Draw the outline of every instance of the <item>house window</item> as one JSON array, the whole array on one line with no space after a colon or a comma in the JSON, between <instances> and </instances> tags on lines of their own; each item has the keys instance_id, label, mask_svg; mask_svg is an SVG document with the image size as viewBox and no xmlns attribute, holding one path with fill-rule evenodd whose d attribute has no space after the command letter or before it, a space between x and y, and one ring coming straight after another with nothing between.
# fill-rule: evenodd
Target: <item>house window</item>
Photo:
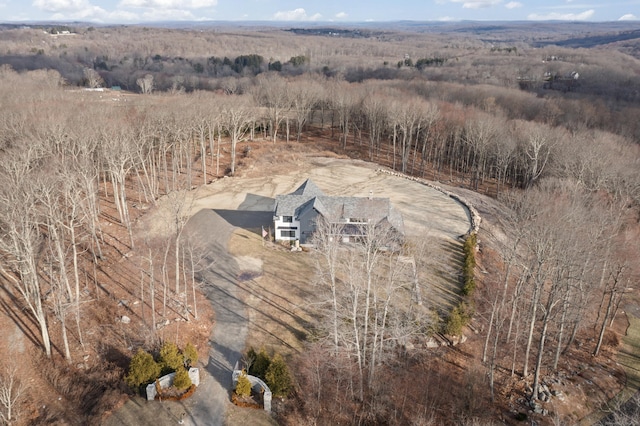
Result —
<instances>
[{"instance_id":1,"label":"house window","mask_svg":"<svg viewBox=\"0 0 640 426\"><path fill-rule=\"evenodd\" d=\"M291 216L283 216L283 217L282 221L286 223L292 223L293 221L293 217Z\"/></svg>"},{"instance_id":2,"label":"house window","mask_svg":"<svg viewBox=\"0 0 640 426\"><path fill-rule=\"evenodd\" d=\"M296 236L296 231L294 230L281 230L280 233L281 238L295 238Z\"/></svg>"}]
</instances>

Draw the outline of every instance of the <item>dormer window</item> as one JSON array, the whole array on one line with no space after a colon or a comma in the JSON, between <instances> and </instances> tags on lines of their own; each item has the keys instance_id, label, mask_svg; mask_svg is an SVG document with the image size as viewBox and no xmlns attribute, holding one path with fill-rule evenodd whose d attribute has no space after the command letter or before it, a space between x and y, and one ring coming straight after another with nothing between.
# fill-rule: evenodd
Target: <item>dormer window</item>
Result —
<instances>
[{"instance_id":1,"label":"dormer window","mask_svg":"<svg viewBox=\"0 0 640 426\"><path fill-rule=\"evenodd\" d=\"M283 221L285 223L292 223L293 221L293 217L291 216L283 216L282 222Z\"/></svg>"}]
</instances>

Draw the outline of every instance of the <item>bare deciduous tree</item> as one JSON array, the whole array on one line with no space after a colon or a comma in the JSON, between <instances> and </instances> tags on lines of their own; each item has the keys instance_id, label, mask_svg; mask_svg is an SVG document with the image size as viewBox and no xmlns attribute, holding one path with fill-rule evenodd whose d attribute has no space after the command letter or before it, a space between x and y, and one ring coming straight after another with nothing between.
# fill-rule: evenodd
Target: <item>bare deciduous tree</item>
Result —
<instances>
[{"instance_id":1,"label":"bare deciduous tree","mask_svg":"<svg viewBox=\"0 0 640 426\"><path fill-rule=\"evenodd\" d=\"M24 397L25 387L18 377L17 368L14 364L10 364L4 367L4 371L0 371L0 405L2 409L0 412L0 421L4 424L11 425L17 417L17 409L23 397Z\"/></svg>"},{"instance_id":2,"label":"bare deciduous tree","mask_svg":"<svg viewBox=\"0 0 640 426\"><path fill-rule=\"evenodd\" d=\"M252 90L254 99L257 104L266 109L272 141L275 143L277 138L278 129L289 113L292 107L291 97L289 91L289 85L286 80L276 73L265 73L259 75L256 79L255 85Z\"/></svg>"},{"instance_id":3,"label":"bare deciduous tree","mask_svg":"<svg viewBox=\"0 0 640 426\"><path fill-rule=\"evenodd\" d=\"M145 76L137 79L136 82L140 89L143 94L149 94L153 92L154 88L154 76L151 74L146 74Z\"/></svg>"},{"instance_id":4,"label":"bare deciduous tree","mask_svg":"<svg viewBox=\"0 0 640 426\"><path fill-rule=\"evenodd\" d=\"M220 122L229 136L231 145L230 150L231 161L230 168L230 173L232 176L235 172L236 162L236 152L237 144L244 136L249 129L249 125L253 122L254 113L253 109L246 95L232 99L227 99L221 111L220 118ZM274 140L275 143L275 135Z\"/></svg>"},{"instance_id":5,"label":"bare deciduous tree","mask_svg":"<svg viewBox=\"0 0 640 426\"><path fill-rule=\"evenodd\" d=\"M84 68L83 72L88 88L101 88L104 83L104 81L100 75L95 69L91 68Z\"/></svg>"}]
</instances>

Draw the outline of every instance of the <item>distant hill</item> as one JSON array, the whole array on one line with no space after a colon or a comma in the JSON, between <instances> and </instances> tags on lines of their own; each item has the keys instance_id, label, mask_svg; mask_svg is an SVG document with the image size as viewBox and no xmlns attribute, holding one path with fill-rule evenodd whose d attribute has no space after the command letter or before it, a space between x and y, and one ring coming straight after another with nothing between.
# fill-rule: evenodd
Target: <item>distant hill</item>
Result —
<instances>
[{"instance_id":1,"label":"distant hill","mask_svg":"<svg viewBox=\"0 0 640 426\"><path fill-rule=\"evenodd\" d=\"M605 45L617 42L638 39L640 39L640 29L636 30L626 31L610 34L587 35L583 37L576 37L563 40L551 41L545 41L534 43L532 44L536 47L543 47L549 45L554 45L573 48L590 48L602 45Z\"/></svg>"}]
</instances>

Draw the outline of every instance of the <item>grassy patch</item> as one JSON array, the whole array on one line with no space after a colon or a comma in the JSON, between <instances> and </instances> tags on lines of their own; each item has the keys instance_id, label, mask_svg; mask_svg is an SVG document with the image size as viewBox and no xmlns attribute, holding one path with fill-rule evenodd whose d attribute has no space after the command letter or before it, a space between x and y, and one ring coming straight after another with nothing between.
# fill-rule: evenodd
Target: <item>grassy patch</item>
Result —
<instances>
[{"instance_id":1,"label":"grassy patch","mask_svg":"<svg viewBox=\"0 0 640 426\"><path fill-rule=\"evenodd\" d=\"M299 351L311 330L311 325L314 321L312 308L314 297L312 282L314 275L314 265L308 253L292 252L272 243L263 243L260 236L247 230L238 229L229 241L229 250L239 261L240 273L253 278L238 283L240 296L248 306L250 324L247 342L250 346L272 348L286 355ZM255 271L257 263L262 273ZM249 275L245 268L252 268Z\"/></svg>"}]
</instances>

